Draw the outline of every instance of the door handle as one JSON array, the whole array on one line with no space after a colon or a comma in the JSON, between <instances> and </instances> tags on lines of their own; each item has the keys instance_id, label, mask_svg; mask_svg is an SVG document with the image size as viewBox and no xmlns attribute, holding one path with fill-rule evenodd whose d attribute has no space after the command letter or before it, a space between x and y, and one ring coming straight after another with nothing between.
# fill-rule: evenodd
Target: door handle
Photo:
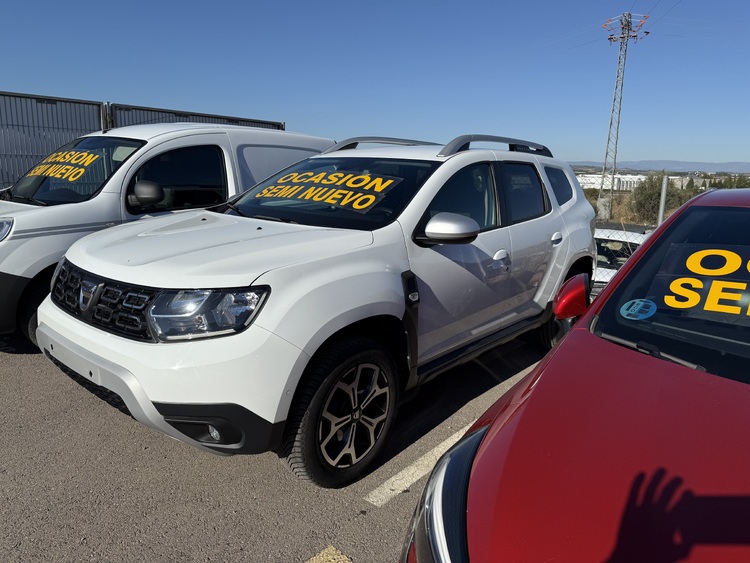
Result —
<instances>
[{"instance_id":1,"label":"door handle","mask_svg":"<svg viewBox=\"0 0 750 563\"><path fill-rule=\"evenodd\" d=\"M552 237L551 241L553 246L555 246L561 243L563 239L563 235L559 232L555 232L552 236Z\"/></svg>"},{"instance_id":2,"label":"door handle","mask_svg":"<svg viewBox=\"0 0 750 563\"><path fill-rule=\"evenodd\" d=\"M507 250L503 249L501 249L497 251L493 257L494 262L495 261L499 261L508 259L509 256Z\"/></svg>"},{"instance_id":3,"label":"door handle","mask_svg":"<svg viewBox=\"0 0 750 563\"><path fill-rule=\"evenodd\" d=\"M509 261L509 255L506 249L500 249L494 254L493 259L493 268L500 271L502 273L506 273L510 271L510 266L504 262Z\"/></svg>"}]
</instances>

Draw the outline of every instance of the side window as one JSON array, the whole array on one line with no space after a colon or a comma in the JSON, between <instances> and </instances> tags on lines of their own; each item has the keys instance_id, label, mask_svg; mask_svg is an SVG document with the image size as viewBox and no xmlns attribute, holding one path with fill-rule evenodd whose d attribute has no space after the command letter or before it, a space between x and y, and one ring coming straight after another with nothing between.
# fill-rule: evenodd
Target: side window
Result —
<instances>
[{"instance_id":1,"label":"side window","mask_svg":"<svg viewBox=\"0 0 750 563\"><path fill-rule=\"evenodd\" d=\"M219 146L207 145L180 148L165 152L153 158L140 167L132 179L128 187L127 208L130 213L139 214L150 212L210 206L225 201L228 196L227 175L222 151ZM164 192L164 197L161 201L144 206L139 204L134 195L135 182L146 180L159 184Z\"/></svg>"},{"instance_id":2,"label":"side window","mask_svg":"<svg viewBox=\"0 0 750 563\"><path fill-rule=\"evenodd\" d=\"M459 171L447 181L433 200L427 210L429 218L441 212L450 212L470 217L477 222L481 231L497 226L497 211L495 189L490 164L481 163L469 166Z\"/></svg>"},{"instance_id":3,"label":"side window","mask_svg":"<svg viewBox=\"0 0 750 563\"><path fill-rule=\"evenodd\" d=\"M553 191L557 200L558 205L562 205L571 199L573 195L573 189L567 176L562 169L547 166L545 169L546 174L550 182Z\"/></svg>"},{"instance_id":4,"label":"side window","mask_svg":"<svg viewBox=\"0 0 750 563\"><path fill-rule=\"evenodd\" d=\"M499 163L500 181L505 195L505 200L508 206L509 219L511 224L517 223L544 215L547 210L545 194L540 180L533 165L525 163Z\"/></svg>"}]
</instances>

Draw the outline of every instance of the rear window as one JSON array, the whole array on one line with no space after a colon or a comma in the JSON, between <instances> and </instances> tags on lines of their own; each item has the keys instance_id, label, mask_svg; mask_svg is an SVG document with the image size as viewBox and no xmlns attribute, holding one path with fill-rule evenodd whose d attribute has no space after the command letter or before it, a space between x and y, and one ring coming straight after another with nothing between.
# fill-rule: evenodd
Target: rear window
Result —
<instances>
[{"instance_id":1,"label":"rear window","mask_svg":"<svg viewBox=\"0 0 750 563\"><path fill-rule=\"evenodd\" d=\"M573 195L573 189L567 176L562 169L561 169L548 166L544 168L551 185L551 187L559 205L562 205L571 199Z\"/></svg>"},{"instance_id":2,"label":"rear window","mask_svg":"<svg viewBox=\"0 0 750 563\"><path fill-rule=\"evenodd\" d=\"M750 231L747 227L750 210L741 208L692 207L685 211L640 259L605 304L595 325L595 331L633 343L638 343L696 365L710 373L750 383L747 365L750 355Z\"/></svg>"}]
</instances>

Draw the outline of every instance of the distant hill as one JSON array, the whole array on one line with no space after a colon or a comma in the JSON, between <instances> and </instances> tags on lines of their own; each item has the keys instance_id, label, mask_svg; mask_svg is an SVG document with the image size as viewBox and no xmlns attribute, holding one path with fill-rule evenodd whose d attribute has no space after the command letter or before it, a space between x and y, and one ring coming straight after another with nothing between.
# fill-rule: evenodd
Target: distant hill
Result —
<instances>
[{"instance_id":1,"label":"distant hill","mask_svg":"<svg viewBox=\"0 0 750 563\"><path fill-rule=\"evenodd\" d=\"M618 170L622 171L626 169L641 171L662 171L682 173L698 172L744 174L750 173L750 162L730 162L718 163L696 162L665 160L642 160L640 161L625 161L616 163ZM595 167L601 169L602 163L588 161L586 162L568 162L572 166L582 166Z\"/></svg>"}]
</instances>

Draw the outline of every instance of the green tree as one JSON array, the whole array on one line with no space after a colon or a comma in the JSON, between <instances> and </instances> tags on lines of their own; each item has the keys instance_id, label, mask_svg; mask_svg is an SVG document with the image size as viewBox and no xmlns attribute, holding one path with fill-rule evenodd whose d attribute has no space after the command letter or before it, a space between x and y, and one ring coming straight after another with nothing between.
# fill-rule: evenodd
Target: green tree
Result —
<instances>
[{"instance_id":1,"label":"green tree","mask_svg":"<svg viewBox=\"0 0 750 563\"><path fill-rule=\"evenodd\" d=\"M731 176L731 185L726 187L741 188L750 187L750 181L747 175L741 174L735 174Z\"/></svg>"},{"instance_id":2,"label":"green tree","mask_svg":"<svg viewBox=\"0 0 750 563\"><path fill-rule=\"evenodd\" d=\"M650 174L633 190L631 205L638 222L645 224L656 224L658 216L664 172ZM697 189L694 185L681 189L675 186L673 182L669 181L667 186L665 204L665 217L697 193Z\"/></svg>"}]
</instances>

